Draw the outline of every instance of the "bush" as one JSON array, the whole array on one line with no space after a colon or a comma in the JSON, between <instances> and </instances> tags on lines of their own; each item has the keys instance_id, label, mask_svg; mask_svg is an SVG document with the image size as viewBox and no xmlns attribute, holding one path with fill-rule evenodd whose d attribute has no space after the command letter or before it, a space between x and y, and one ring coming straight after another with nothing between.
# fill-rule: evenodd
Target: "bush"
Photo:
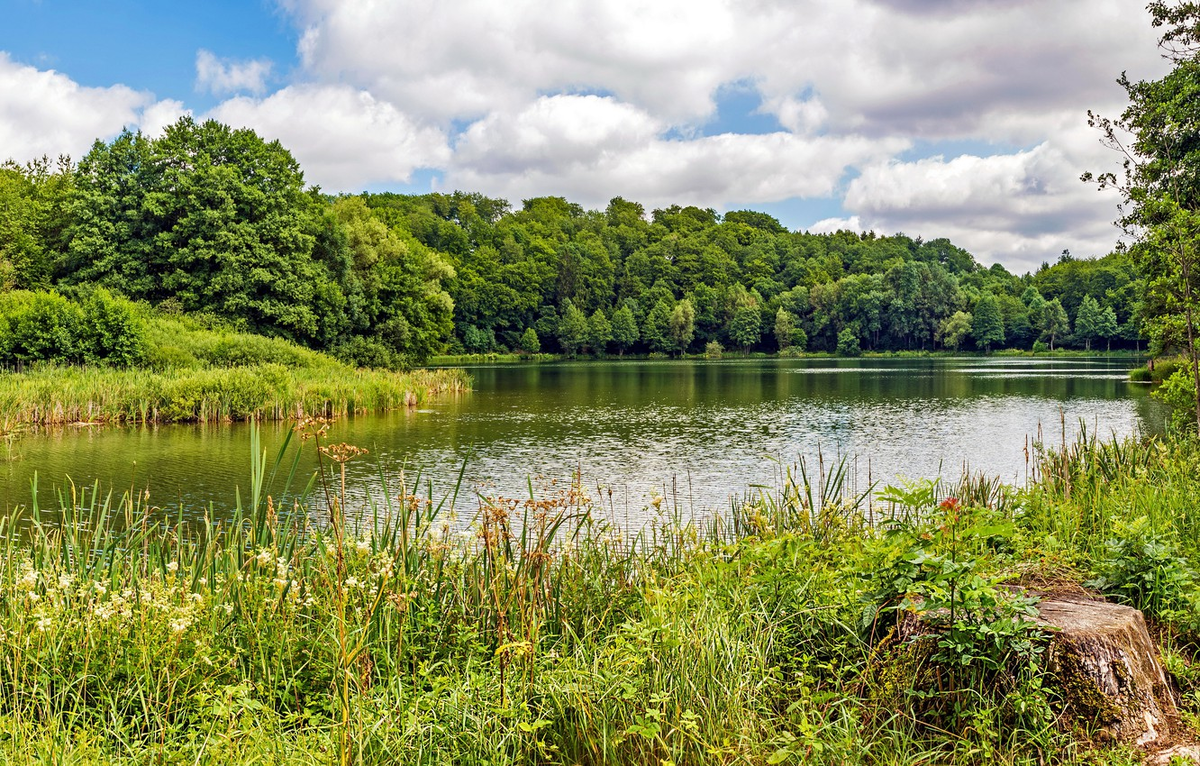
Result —
<instances>
[{"instance_id":1,"label":"bush","mask_svg":"<svg viewBox=\"0 0 1200 766\"><path fill-rule=\"evenodd\" d=\"M1034 342L1032 349L1033 353L1037 354L1040 353L1045 353L1050 350L1048 345L1039 340Z\"/></svg>"},{"instance_id":2,"label":"bush","mask_svg":"<svg viewBox=\"0 0 1200 766\"><path fill-rule=\"evenodd\" d=\"M43 362L104 364L121 367L133 366L142 360L146 346L145 327L134 304L115 297L103 289L96 289L79 304L54 291L15 291L4 294L0 300L0 364L9 365Z\"/></svg>"},{"instance_id":3,"label":"bush","mask_svg":"<svg viewBox=\"0 0 1200 766\"><path fill-rule=\"evenodd\" d=\"M1189 632L1200 632L1200 590L1194 574L1172 540L1154 533L1145 517L1140 517L1132 522L1120 525L1117 530L1118 536L1106 542L1104 556L1095 566L1096 578L1089 583L1106 595Z\"/></svg>"},{"instance_id":4,"label":"bush","mask_svg":"<svg viewBox=\"0 0 1200 766\"><path fill-rule=\"evenodd\" d=\"M858 334L853 328L844 328L838 335L837 346L836 350L838 355L854 357L861 355L861 347Z\"/></svg>"},{"instance_id":5,"label":"bush","mask_svg":"<svg viewBox=\"0 0 1200 766\"><path fill-rule=\"evenodd\" d=\"M332 353L337 359L356 367L395 369L400 369L404 367L404 360L389 347L375 339L370 339L359 336L354 336L348 341L334 348Z\"/></svg>"},{"instance_id":6,"label":"bush","mask_svg":"<svg viewBox=\"0 0 1200 766\"><path fill-rule=\"evenodd\" d=\"M722 357L724 352L724 349L718 341L713 340L708 342L706 345L704 354L706 358L713 359L718 359Z\"/></svg>"}]
</instances>

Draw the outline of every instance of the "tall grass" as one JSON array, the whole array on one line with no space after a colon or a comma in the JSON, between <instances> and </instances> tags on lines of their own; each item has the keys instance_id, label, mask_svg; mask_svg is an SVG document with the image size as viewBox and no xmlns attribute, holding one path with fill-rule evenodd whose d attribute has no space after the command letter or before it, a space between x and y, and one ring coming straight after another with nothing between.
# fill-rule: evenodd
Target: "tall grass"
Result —
<instances>
[{"instance_id":1,"label":"tall grass","mask_svg":"<svg viewBox=\"0 0 1200 766\"><path fill-rule=\"evenodd\" d=\"M382 488L379 505L348 507L344 468L359 450L325 442L323 424L309 420L300 430L322 463L300 506L279 509L262 489L294 463L286 445L272 462L255 444L250 481L232 518L190 526L138 495L115 496L95 487L60 492L53 522L36 507L0 523L0 754L4 762L650 764L1124 763L1125 751L1094 752L1059 727L1051 677L1042 669L954 670L896 638L897 587L936 593L930 562L981 577L976 592L1069 554L1075 565L1100 548L1132 501L1184 533L1194 522L1175 516L1187 501L1149 509L1176 489L1194 487L1194 446L1080 447L1062 460L1071 490L1056 478L988 507L996 488L980 480L960 486L982 498L973 509L945 503L935 485L896 488L888 505L872 514L861 497L847 492L844 465L800 467L711 524L685 523L669 516L639 531L611 529L578 484L522 498L472 497L462 486L443 499L421 494L419 482ZM1072 520L1084 530L1055 542ZM455 517L471 507L473 523Z\"/></svg>"},{"instance_id":2,"label":"tall grass","mask_svg":"<svg viewBox=\"0 0 1200 766\"><path fill-rule=\"evenodd\" d=\"M469 380L460 369L402 372L356 369L338 365L292 368L279 364L257 364L249 366L184 369L160 372L93 367L44 366L18 373L0 374L0 411L7 422L36 424L93 423L204 422L252 419L282 419L310 416L332 416L417 406L434 396L465 391Z\"/></svg>"}]
</instances>

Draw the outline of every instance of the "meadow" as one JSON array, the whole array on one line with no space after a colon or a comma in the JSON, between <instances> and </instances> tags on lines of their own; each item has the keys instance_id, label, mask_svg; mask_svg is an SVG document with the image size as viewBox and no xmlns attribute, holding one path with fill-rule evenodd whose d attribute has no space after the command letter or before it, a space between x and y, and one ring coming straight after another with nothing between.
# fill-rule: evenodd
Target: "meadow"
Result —
<instances>
[{"instance_id":1,"label":"meadow","mask_svg":"<svg viewBox=\"0 0 1200 766\"><path fill-rule=\"evenodd\" d=\"M1077 715L1043 657L1048 637L1029 618L1035 598L1006 585L1051 592L1087 587L1146 610L1194 730L1200 710L1200 668L1194 663L1200 631L1200 525L1189 499L1200 495L1200 445L1189 439L1102 442L1090 437L1062 451L1039 451L1035 481L1020 490L977 475L950 487L929 480L883 490L871 509L845 492L843 469L813 475L804 465L709 521L683 521L667 499L651 498L657 521L634 533L606 523L602 502L576 485L530 488L529 497L429 496L412 484L382 487L380 506L347 507L346 467L362 450L325 441L326 424L309 418L273 459L259 451L234 518L191 526L138 496L118 497L98 487L63 490L51 516L35 506L4 520L0 569L0 758L11 763L279 763L684 764L1137 763L1137 752L1093 739L1091 721ZM291 466L295 450L316 450L323 469L308 485L307 507L280 508L261 490ZM940 627L929 641L901 641L894 629L903 612L922 612Z\"/></svg>"}]
</instances>

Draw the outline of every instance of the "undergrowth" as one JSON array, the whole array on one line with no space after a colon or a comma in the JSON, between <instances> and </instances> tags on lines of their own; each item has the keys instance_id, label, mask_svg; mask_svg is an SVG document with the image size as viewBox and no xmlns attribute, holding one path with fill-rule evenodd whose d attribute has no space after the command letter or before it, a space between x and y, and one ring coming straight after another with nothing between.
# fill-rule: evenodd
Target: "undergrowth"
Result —
<instances>
[{"instance_id":1,"label":"undergrowth","mask_svg":"<svg viewBox=\"0 0 1200 766\"><path fill-rule=\"evenodd\" d=\"M1146 609L1169 636L1164 658L1195 718L1198 687L1194 648L1196 536L1187 498L1195 496L1197 446L1189 442L1085 443L1042 458L1039 484L1005 491L977 478L947 489L931 482L889 489L869 514L860 498L846 497L836 471L812 477L803 469L711 522L682 522L666 514L633 536L609 527L578 484L515 498L421 495L413 485L381 487L381 506L346 507L345 467L361 450L324 443L324 424L307 420L299 430L323 467L295 507L279 508L260 489L295 459L287 444L272 463L256 449L249 489L233 518L190 527L137 496L114 497L97 490L62 494L54 509L35 508L4 522L0 572L0 759L18 763L279 763L688 764L1133 763L1130 750L1091 750L1079 725L1064 725L1063 704L1042 659L1048 636L1030 619L1037 597L1008 587L1013 582L1064 583L1092 579L1109 594Z\"/></svg>"}]
</instances>

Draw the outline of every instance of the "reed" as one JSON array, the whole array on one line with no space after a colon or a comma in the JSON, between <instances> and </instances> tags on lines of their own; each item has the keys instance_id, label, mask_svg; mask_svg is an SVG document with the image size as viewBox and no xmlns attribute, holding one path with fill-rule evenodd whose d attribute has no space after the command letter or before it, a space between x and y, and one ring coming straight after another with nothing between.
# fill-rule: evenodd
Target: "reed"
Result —
<instances>
[{"instance_id":1,"label":"reed","mask_svg":"<svg viewBox=\"0 0 1200 766\"><path fill-rule=\"evenodd\" d=\"M419 370L408 372L356 369L336 364L314 367L291 368L280 364L259 364L237 367L182 368L163 372L75 366L41 366L26 371L0 375L0 412L6 423L35 424L189 422L212 422L238 420L275 420L311 416L334 416L419 406L431 398L465 392L470 384L462 370Z\"/></svg>"}]
</instances>

